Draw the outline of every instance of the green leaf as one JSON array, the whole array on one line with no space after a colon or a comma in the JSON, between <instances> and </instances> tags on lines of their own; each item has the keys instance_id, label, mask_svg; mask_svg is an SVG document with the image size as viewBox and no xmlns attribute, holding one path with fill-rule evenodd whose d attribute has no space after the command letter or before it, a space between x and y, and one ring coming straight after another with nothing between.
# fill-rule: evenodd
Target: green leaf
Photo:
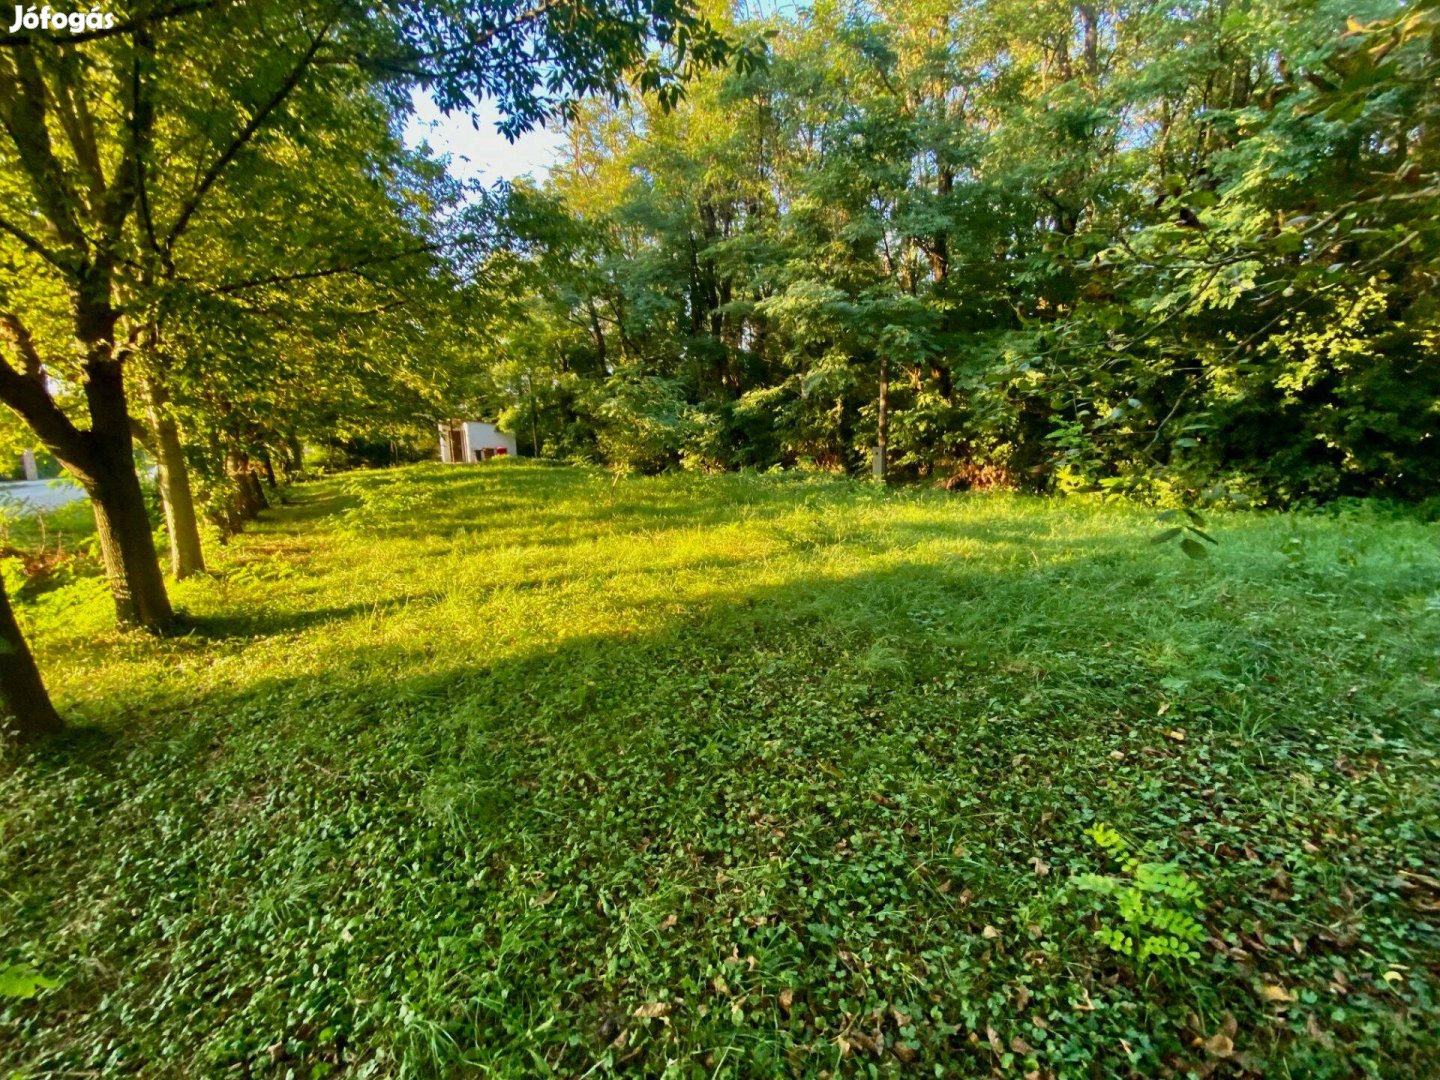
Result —
<instances>
[{"instance_id":1,"label":"green leaf","mask_svg":"<svg viewBox=\"0 0 1440 1080\"><path fill-rule=\"evenodd\" d=\"M1201 559L1207 557L1207 551L1203 545L1194 540L1189 537L1185 537L1181 542L1181 548L1187 556L1193 559Z\"/></svg>"},{"instance_id":2,"label":"green leaf","mask_svg":"<svg viewBox=\"0 0 1440 1080\"><path fill-rule=\"evenodd\" d=\"M59 985L58 981L45 976L30 965L20 964L0 969L0 997L27 999L34 997L43 989L49 989Z\"/></svg>"},{"instance_id":3,"label":"green leaf","mask_svg":"<svg viewBox=\"0 0 1440 1080\"><path fill-rule=\"evenodd\" d=\"M1159 544L1166 543L1182 533L1183 529L1179 526L1175 526L1164 530L1154 536L1150 542L1153 544Z\"/></svg>"}]
</instances>

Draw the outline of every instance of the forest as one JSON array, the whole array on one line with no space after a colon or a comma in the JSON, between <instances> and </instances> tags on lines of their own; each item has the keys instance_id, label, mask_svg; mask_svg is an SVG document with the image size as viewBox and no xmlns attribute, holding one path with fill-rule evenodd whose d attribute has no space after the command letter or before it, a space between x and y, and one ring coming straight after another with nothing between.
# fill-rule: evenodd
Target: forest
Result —
<instances>
[{"instance_id":1,"label":"forest","mask_svg":"<svg viewBox=\"0 0 1440 1080\"><path fill-rule=\"evenodd\" d=\"M1188 502L1225 497L1276 507L1362 495L1417 500L1436 495L1436 148L1433 8L1340 9L1323 4L1044 5L989 3L816 4L800 19L737 23L735 34L766 43L767 65L708 72L678 108L639 98L590 105L569 128L570 148L548 186L511 190L507 208L515 240L501 265L514 305L493 316L484 404L502 410L548 454L606 461L642 471L799 465L864 473L881 446L888 475L1041 490L1109 490Z\"/></svg>"},{"instance_id":2,"label":"forest","mask_svg":"<svg viewBox=\"0 0 1440 1080\"><path fill-rule=\"evenodd\" d=\"M1434 1076L1440 1060L1440 0L1038 0L120 0L82 11L18 6L0 24L0 836L0 1072L7 1076L1161 1076ZM521 144L547 134L554 158L526 175L465 161L416 122L431 112ZM488 461L447 441L455 422L495 424L509 451Z\"/></svg>"}]
</instances>

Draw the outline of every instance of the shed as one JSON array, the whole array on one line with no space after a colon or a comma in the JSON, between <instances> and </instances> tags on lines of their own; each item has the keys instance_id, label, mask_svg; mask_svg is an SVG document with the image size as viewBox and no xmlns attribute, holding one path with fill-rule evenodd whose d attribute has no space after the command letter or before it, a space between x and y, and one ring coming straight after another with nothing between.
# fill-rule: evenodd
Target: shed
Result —
<instances>
[{"instance_id":1,"label":"shed","mask_svg":"<svg viewBox=\"0 0 1440 1080\"><path fill-rule=\"evenodd\" d=\"M473 462L486 460L498 456L513 456L517 454L517 446L513 434L500 430L497 425L485 422L456 420L439 423L440 460L445 463Z\"/></svg>"}]
</instances>

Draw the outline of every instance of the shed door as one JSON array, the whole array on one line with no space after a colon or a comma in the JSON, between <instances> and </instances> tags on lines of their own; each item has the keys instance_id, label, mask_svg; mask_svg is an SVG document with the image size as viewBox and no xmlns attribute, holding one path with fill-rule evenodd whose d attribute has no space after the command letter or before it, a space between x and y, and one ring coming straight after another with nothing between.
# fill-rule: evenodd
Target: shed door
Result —
<instances>
[{"instance_id":1,"label":"shed door","mask_svg":"<svg viewBox=\"0 0 1440 1080\"><path fill-rule=\"evenodd\" d=\"M450 451L448 460L453 463L463 462L465 459L463 433L458 426L450 427L448 434Z\"/></svg>"}]
</instances>

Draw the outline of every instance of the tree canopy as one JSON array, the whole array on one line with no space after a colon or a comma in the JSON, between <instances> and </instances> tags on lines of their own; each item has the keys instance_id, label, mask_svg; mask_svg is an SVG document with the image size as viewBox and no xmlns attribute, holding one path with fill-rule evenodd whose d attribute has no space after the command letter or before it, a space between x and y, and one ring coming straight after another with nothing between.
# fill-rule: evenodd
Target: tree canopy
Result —
<instances>
[{"instance_id":1,"label":"tree canopy","mask_svg":"<svg viewBox=\"0 0 1440 1080\"><path fill-rule=\"evenodd\" d=\"M519 416L532 407L549 448L644 469L812 464L860 471L886 442L892 474L1058 489L1095 487L1191 501L1216 492L1269 504L1367 494L1419 499L1439 492L1436 428L1437 106L1437 4L1330 3L1045 4L821 2L793 17L734 25L735 36L770 40L767 66L707 72L673 111L637 97L588 104L576 119L564 158L544 192L516 191L510 215L527 236L537 298L515 310L489 361L501 369L523 354L536 394L497 383L498 401Z\"/></svg>"}]
</instances>

